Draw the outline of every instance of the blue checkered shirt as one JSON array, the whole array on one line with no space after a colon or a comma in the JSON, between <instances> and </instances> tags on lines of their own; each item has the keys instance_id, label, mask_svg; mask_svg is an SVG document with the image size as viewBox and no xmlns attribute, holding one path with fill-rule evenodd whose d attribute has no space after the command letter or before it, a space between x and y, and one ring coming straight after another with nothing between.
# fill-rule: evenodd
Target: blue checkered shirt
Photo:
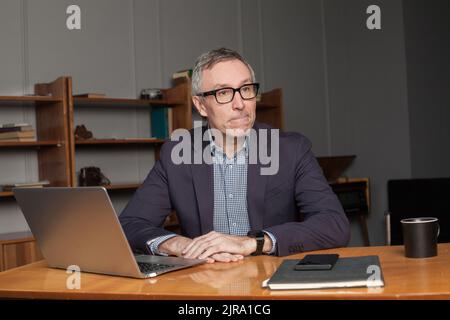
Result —
<instances>
[{"instance_id":1,"label":"blue checkered shirt","mask_svg":"<svg viewBox=\"0 0 450 320\"><path fill-rule=\"evenodd\" d=\"M247 205L247 193L248 143L248 137L247 137L242 148L231 158L228 158L221 148L211 139L211 146L214 175L214 213L213 224L215 232L240 236L246 236L250 228ZM153 254L161 254L157 248L161 243L177 235L171 234L153 239L148 242L150 249ZM268 254L273 254L276 249L276 239L270 232L264 231L272 239L272 248Z\"/></svg>"}]
</instances>

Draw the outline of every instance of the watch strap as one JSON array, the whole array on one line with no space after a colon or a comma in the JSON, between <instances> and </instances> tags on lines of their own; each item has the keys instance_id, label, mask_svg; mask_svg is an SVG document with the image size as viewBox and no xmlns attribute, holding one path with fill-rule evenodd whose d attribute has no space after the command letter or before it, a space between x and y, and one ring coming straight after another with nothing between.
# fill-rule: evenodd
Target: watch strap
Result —
<instances>
[{"instance_id":1,"label":"watch strap","mask_svg":"<svg viewBox=\"0 0 450 320\"><path fill-rule=\"evenodd\" d=\"M262 255L263 251L264 243L264 237L265 233L261 230L257 230L259 231L249 231L247 235L248 236L256 239L256 243L257 243L255 252L252 253L253 256Z\"/></svg>"}]
</instances>

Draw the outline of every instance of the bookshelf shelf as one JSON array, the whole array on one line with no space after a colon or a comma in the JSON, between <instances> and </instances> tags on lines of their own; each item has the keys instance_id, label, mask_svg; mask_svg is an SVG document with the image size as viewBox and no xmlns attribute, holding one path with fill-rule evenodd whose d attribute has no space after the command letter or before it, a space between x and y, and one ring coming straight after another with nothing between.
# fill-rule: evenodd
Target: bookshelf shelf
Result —
<instances>
[{"instance_id":1,"label":"bookshelf shelf","mask_svg":"<svg viewBox=\"0 0 450 320\"><path fill-rule=\"evenodd\" d=\"M131 138L127 139L97 139L81 140L75 141L76 146L97 145L113 145L134 144L151 144L158 145L162 144L166 141L162 139L148 138Z\"/></svg>"},{"instance_id":2,"label":"bookshelf shelf","mask_svg":"<svg viewBox=\"0 0 450 320\"><path fill-rule=\"evenodd\" d=\"M7 198L9 198L14 196L13 193L14 192L6 191L7 192L3 191L1 192L0 193L0 197Z\"/></svg>"},{"instance_id":3,"label":"bookshelf shelf","mask_svg":"<svg viewBox=\"0 0 450 320\"><path fill-rule=\"evenodd\" d=\"M32 147L30 148L51 147L60 147L65 143L61 141L51 140L49 141L22 141L24 142L16 141L0 141L0 148L27 148Z\"/></svg>"},{"instance_id":4,"label":"bookshelf shelf","mask_svg":"<svg viewBox=\"0 0 450 320\"><path fill-rule=\"evenodd\" d=\"M63 100L62 98L58 98L49 96L0 96L0 102L62 102Z\"/></svg>"},{"instance_id":5,"label":"bookshelf shelf","mask_svg":"<svg viewBox=\"0 0 450 320\"><path fill-rule=\"evenodd\" d=\"M181 101L157 100L128 99L118 98L95 98L77 97L73 98L75 106L85 107L92 106L115 107L175 107L186 102Z\"/></svg>"}]
</instances>

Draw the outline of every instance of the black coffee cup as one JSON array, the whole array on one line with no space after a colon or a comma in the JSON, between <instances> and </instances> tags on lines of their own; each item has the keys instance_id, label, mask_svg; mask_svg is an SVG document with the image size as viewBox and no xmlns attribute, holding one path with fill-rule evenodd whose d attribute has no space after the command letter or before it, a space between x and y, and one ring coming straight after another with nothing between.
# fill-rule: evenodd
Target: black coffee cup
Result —
<instances>
[{"instance_id":1,"label":"black coffee cup","mask_svg":"<svg viewBox=\"0 0 450 320\"><path fill-rule=\"evenodd\" d=\"M432 257L437 255L437 241L440 230L438 219L433 217L422 217L420 218L410 218L401 220L405 250L405 256L409 258L423 258Z\"/></svg>"}]
</instances>

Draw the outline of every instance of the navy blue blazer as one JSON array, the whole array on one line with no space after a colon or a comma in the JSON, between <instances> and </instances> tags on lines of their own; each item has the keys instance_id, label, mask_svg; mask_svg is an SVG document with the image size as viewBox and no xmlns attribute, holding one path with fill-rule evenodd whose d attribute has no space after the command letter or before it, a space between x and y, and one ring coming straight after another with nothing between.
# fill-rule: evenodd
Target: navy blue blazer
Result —
<instances>
[{"instance_id":1,"label":"navy blue blazer","mask_svg":"<svg viewBox=\"0 0 450 320\"><path fill-rule=\"evenodd\" d=\"M247 205L251 230L266 230L273 234L277 241L276 255L283 256L306 251L346 246L350 237L349 222L338 199L329 186L311 149L311 142L302 134L290 132L280 132L279 147L279 171L274 175L261 175L260 170L263 165L260 162L248 165L247 188ZM205 234L213 230L214 193L213 184L213 166L209 164L174 164L171 159L171 152L178 141L168 141L162 146L159 159L123 211L119 218L125 233L133 250L151 253L146 243L151 239L171 233L162 227L165 220L172 210L176 210L180 224L182 235L192 238ZM256 122L254 126L260 139L259 129L267 129L269 134L272 127ZM193 145L192 155L203 150L196 150ZM209 143L203 142L202 149ZM205 131L205 127L196 129ZM189 133L194 136L193 129Z\"/></svg>"}]
</instances>

